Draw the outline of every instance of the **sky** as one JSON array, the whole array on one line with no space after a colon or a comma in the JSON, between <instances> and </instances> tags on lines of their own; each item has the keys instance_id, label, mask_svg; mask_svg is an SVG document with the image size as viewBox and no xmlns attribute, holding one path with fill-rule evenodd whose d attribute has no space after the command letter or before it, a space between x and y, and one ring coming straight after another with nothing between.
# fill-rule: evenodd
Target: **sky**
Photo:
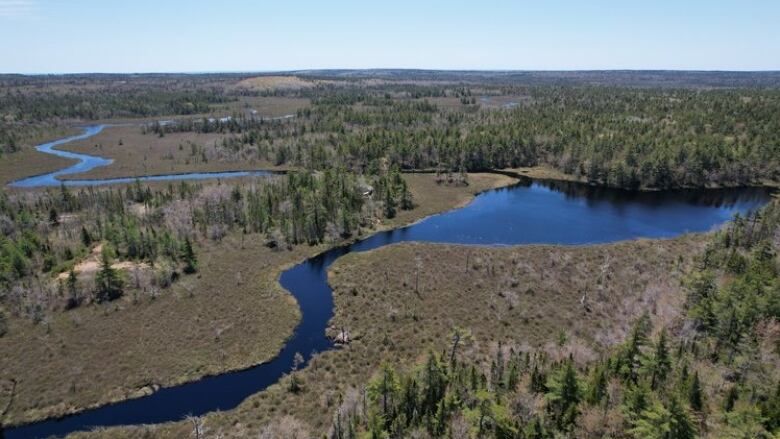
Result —
<instances>
[{"instance_id":1,"label":"sky","mask_svg":"<svg viewBox=\"0 0 780 439\"><path fill-rule=\"evenodd\" d=\"M658 69L704 70L780 70L780 0L593 0L479 1L401 0L385 1L325 0L269 1L255 0L0 0L0 73L163 72L268 71L337 68L411 68L434 69L521 70Z\"/></svg>"}]
</instances>

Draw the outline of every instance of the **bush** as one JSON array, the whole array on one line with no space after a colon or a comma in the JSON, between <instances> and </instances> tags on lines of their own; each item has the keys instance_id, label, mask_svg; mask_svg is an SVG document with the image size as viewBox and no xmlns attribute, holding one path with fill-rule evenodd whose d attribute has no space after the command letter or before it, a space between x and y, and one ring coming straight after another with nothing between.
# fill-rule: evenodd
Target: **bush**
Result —
<instances>
[{"instance_id":1,"label":"bush","mask_svg":"<svg viewBox=\"0 0 780 439\"><path fill-rule=\"evenodd\" d=\"M0 309L0 337L4 336L7 332L8 329L7 318L6 314L4 310Z\"/></svg>"}]
</instances>

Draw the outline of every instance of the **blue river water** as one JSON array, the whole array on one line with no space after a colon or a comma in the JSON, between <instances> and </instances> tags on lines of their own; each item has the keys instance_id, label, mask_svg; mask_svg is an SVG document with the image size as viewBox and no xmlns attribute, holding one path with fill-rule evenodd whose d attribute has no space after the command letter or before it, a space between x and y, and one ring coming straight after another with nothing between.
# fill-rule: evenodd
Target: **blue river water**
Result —
<instances>
[{"instance_id":1,"label":"blue river water","mask_svg":"<svg viewBox=\"0 0 780 439\"><path fill-rule=\"evenodd\" d=\"M137 180L142 181L198 180L202 179L266 176L276 174L272 171L257 170L253 171L203 172L141 176L100 179L77 179L59 180L61 176L83 173L96 168L110 165L113 161L95 155L76 153L54 148L60 145L89 138L101 132L107 125L96 125L85 127L83 133L42 144L36 147L37 151L79 161L75 164L54 172L25 178L11 182L9 187L29 188L66 185L64 186L83 186L131 183Z\"/></svg>"},{"instance_id":2,"label":"blue river water","mask_svg":"<svg viewBox=\"0 0 780 439\"><path fill-rule=\"evenodd\" d=\"M247 397L276 383L291 370L295 353L301 353L307 363L315 353L333 349L334 345L324 334L333 312L333 295L327 281L327 269L338 258L348 253L372 250L391 244L409 241L482 245L512 245L538 243L573 245L604 243L637 238L667 238L691 232L706 232L718 227L738 213L742 214L760 207L771 199L771 190L764 188L638 192L599 188L577 183L523 180L515 185L482 193L465 207L430 217L409 226L375 234L349 245L334 248L309 259L283 272L279 281L297 300L302 312L302 318L294 333L276 357L267 363L244 370L209 377L187 384L161 389L152 395L105 406L65 417L7 429L6 438L37 438L106 426L158 423L179 420L188 415L201 415L212 411L233 409Z\"/></svg>"}]
</instances>

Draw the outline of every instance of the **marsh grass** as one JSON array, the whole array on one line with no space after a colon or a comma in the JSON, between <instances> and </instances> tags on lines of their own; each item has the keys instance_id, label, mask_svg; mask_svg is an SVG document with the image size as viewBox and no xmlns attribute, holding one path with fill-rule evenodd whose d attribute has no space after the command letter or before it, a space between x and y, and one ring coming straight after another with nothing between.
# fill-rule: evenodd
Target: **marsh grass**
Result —
<instances>
[{"instance_id":1,"label":"marsh grass","mask_svg":"<svg viewBox=\"0 0 780 439\"><path fill-rule=\"evenodd\" d=\"M262 239L246 239L242 244L239 236L231 236L218 243L210 243L200 249L201 268L197 274L184 276L169 289L156 292L130 292L120 301L82 307L47 317L47 321L36 325L22 319L14 319L8 333L0 339L0 352L5 359L0 375L5 379L15 378L18 382L14 401L5 421L7 425L75 411L81 408L99 405L141 395L161 386L168 386L228 370L239 369L268 360L279 350L299 320L299 312L294 300L274 281L281 267L313 254L318 248L300 247L293 251L275 252L263 246Z\"/></svg>"},{"instance_id":2,"label":"marsh grass","mask_svg":"<svg viewBox=\"0 0 780 439\"><path fill-rule=\"evenodd\" d=\"M461 350L462 355L485 360L501 345L504 349L546 351L552 359L571 356L582 363L597 358L609 347L622 340L634 319L646 310L657 323L672 321L681 310L684 297L679 280L691 260L687 257L703 247L705 236L691 235L671 240L638 240L614 244L582 247L552 246L529 246L498 248L408 243L389 246L371 252L347 255L331 267L329 280L333 288L336 307L329 334L335 337L342 329L349 332L352 340L346 347L319 354L298 376L302 387L298 393L289 392L286 380L245 400L235 411L205 415L204 423L211 433L225 437L243 437L257 433L270 420L288 415L306 423L315 435L326 432L341 395L364 384L384 360L402 367L418 363L428 351L447 352L453 329L457 326L472 334ZM156 437L175 437L187 434L188 424L175 423L149 430ZM136 430L108 430L110 437L140 433Z\"/></svg>"},{"instance_id":3,"label":"marsh grass","mask_svg":"<svg viewBox=\"0 0 780 439\"><path fill-rule=\"evenodd\" d=\"M282 270L326 249L327 245L294 247L292 251L275 251L265 247L263 235L232 233L218 242L203 241L198 249L199 272L182 276L172 287L155 293L132 291L119 301L101 305L90 305L51 315L38 325L24 319L11 319L8 334L0 338L0 356L11 359L0 371L0 379L19 381L13 403L3 423L10 425L68 413L145 394L156 388L194 380L203 376L247 367L272 359L292 332L301 316L294 298L278 284L277 279ZM414 210L400 212L393 220L377 225L376 230L408 224L425 216L465 204L478 192L511 183L512 179L501 175L473 174L469 186L438 185L431 174L415 174L406 177L417 204ZM237 184L243 184L251 179L238 179Z\"/></svg>"}]
</instances>

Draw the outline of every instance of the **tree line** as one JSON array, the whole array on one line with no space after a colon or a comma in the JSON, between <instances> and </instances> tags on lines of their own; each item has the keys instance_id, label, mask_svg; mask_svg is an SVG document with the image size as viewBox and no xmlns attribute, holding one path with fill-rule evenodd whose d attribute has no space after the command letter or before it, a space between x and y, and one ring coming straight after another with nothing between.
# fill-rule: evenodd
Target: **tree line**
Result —
<instances>
[{"instance_id":1,"label":"tree line","mask_svg":"<svg viewBox=\"0 0 780 439\"><path fill-rule=\"evenodd\" d=\"M777 181L780 156L780 123L774 115L780 110L780 93L773 89L726 89L708 90L572 86L500 87L480 90L489 94L512 93L516 105L510 109L478 110L476 104L461 105L455 96L467 96L473 91L440 85L441 95L456 101L452 104L410 97L396 90L362 88L343 90L313 89L312 106L298 111L296 119L277 123L236 113L230 120L199 121L183 120L171 125L150 128L153 132L180 131L220 132L229 135L221 146L233 150L258 149L261 156L278 164L289 164L310 169L324 169L335 163L357 172L372 172L388 162L403 169L462 168L468 171L545 165L596 184L627 188L659 188L757 184L766 179Z\"/></svg>"}]
</instances>

